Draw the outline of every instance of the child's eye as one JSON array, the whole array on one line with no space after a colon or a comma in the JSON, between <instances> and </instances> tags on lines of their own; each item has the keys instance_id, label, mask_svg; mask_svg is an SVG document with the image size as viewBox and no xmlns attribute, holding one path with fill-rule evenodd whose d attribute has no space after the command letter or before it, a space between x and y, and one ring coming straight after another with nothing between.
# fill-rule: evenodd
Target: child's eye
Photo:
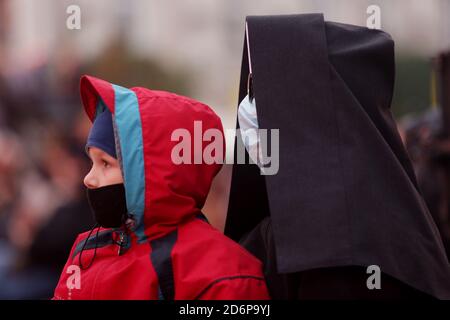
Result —
<instances>
[{"instance_id":1,"label":"child's eye","mask_svg":"<svg viewBox=\"0 0 450 320\"><path fill-rule=\"evenodd\" d=\"M109 163L108 162L103 160L103 165L104 167L108 167L109 165Z\"/></svg>"}]
</instances>

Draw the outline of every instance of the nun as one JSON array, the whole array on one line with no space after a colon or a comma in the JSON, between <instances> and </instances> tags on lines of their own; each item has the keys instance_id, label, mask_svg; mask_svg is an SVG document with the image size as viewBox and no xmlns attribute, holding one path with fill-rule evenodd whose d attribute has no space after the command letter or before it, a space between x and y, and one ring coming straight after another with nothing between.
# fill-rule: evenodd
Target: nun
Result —
<instances>
[{"instance_id":1,"label":"nun","mask_svg":"<svg viewBox=\"0 0 450 320\"><path fill-rule=\"evenodd\" d=\"M403 145L390 109L395 77L394 42L388 34L380 30L324 21L322 13L274 16L247 16L241 71L237 127L243 135L252 128L278 130L277 170L267 173L263 155L270 154L273 146L249 139L235 142L235 152L241 142L253 164L234 164L225 233L263 261L265 275L272 299L450 299L450 268L439 233L421 195L408 155Z\"/></svg>"}]
</instances>

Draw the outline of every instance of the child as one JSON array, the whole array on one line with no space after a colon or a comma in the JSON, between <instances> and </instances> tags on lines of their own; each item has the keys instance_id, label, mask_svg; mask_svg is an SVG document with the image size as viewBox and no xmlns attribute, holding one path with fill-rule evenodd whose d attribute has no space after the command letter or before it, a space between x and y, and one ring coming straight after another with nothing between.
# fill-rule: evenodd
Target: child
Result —
<instances>
[{"instance_id":1,"label":"child","mask_svg":"<svg viewBox=\"0 0 450 320\"><path fill-rule=\"evenodd\" d=\"M78 236L74 244L54 294L54 299L269 299L260 261L208 224L201 211L214 177L221 168L221 164L175 164L170 157L177 142L172 140L172 132L181 128L189 131L194 137L194 121L201 121L203 130L214 128L223 133L220 118L207 106L194 100L167 92L138 88L127 89L90 76L82 76L80 85L82 101L86 112L93 124L86 147L93 166L83 181L87 188L87 195L97 223L97 228Z\"/></svg>"}]
</instances>

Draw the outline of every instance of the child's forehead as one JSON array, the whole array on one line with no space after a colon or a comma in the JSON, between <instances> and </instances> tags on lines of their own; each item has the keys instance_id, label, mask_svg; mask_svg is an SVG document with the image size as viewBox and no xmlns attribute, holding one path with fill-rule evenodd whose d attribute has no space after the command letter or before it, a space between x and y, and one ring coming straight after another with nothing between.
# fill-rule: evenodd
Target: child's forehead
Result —
<instances>
[{"instance_id":1,"label":"child's forehead","mask_svg":"<svg viewBox=\"0 0 450 320\"><path fill-rule=\"evenodd\" d=\"M87 149L87 153L88 157L92 158L95 157L101 157L108 156L110 157L106 152L97 147L93 146L89 146Z\"/></svg>"}]
</instances>

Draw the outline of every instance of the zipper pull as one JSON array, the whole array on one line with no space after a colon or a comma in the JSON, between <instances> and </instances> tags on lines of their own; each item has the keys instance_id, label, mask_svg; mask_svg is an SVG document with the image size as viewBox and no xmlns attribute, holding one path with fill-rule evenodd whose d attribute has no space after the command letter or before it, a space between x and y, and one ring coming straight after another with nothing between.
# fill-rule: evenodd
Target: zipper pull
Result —
<instances>
[{"instance_id":1,"label":"zipper pull","mask_svg":"<svg viewBox=\"0 0 450 320\"><path fill-rule=\"evenodd\" d=\"M118 251L118 255L120 256L122 252L122 250L124 239L124 232L121 232L120 236L119 237L119 242L118 247L119 245Z\"/></svg>"}]
</instances>

